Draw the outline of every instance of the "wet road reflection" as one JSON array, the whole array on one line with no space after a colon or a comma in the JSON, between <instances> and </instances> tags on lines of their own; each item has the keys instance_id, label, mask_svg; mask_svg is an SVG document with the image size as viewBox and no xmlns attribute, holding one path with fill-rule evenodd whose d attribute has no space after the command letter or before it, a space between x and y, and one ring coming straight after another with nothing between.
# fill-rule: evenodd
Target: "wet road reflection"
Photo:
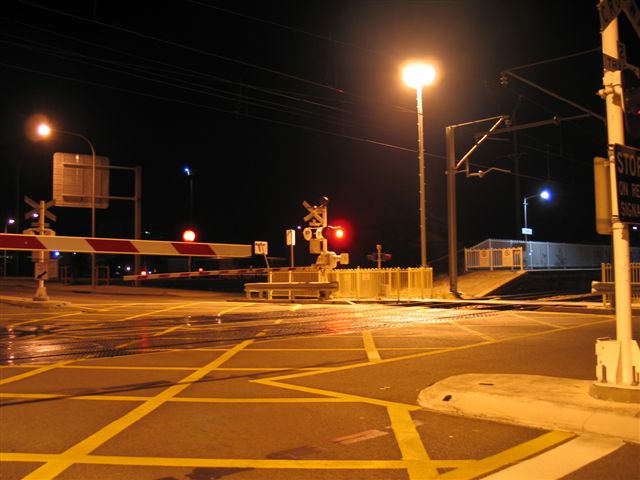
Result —
<instances>
[{"instance_id":1,"label":"wet road reflection","mask_svg":"<svg viewBox=\"0 0 640 480\"><path fill-rule=\"evenodd\" d=\"M294 308L290 306L271 306L267 309L255 308L223 314L210 314L207 306L200 307L201 313L191 311L190 315L181 314L156 316L139 314L128 320L121 320L122 312L108 316L85 312L57 320L23 321L0 330L0 364L10 365L47 362L85 358L107 357L150 352L176 348L209 348L254 338L269 339L297 336L347 334L365 329L401 327L418 323L441 323L463 318L484 317L496 314L492 311L461 310L415 307L355 305Z\"/></svg>"}]
</instances>

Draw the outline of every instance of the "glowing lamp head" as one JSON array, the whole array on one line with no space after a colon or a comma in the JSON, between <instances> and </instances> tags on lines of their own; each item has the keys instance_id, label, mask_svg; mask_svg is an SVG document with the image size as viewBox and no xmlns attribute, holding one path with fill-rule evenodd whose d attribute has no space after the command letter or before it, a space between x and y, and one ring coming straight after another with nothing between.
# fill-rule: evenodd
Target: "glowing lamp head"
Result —
<instances>
[{"instance_id":1,"label":"glowing lamp head","mask_svg":"<svg viewBox=\"0 0 640 480\"><path fill-rule=\"evenodd\" d=\"M338 228L335 233L336 238L340 239L344 237L345 234L343 229L342 228Z\"/></svg>"},{"instance_id":2,"label":"glowing lamp head","mask_svg":"<svg viewBox=\"0 0 640 480\"><path fill-rule=\"evenodd\" d=\"M41 137L46 137L50 135L52 130L50 126L44 123L41 124L37 126L37 134Z\"/></svg>"},{"instance_id":3,"label":"glowing lamp head","mask_svg":"<svg viewBox=\"0 0 640 480\"><path fill-rule=\"evenodd\" d=\"M405 84L417 90L434 82L436 71L432 65L419 63L421 64L410 64L403 68L403 80Z\"/></svg>"},{"instance_id":4,"label":"glowing lamp head","mask_svg":"<svg viewBox=\"0 0 640 480\"><path fill-rule=\"evenodd\" d=\"M550 191L546 190L544 190L540 192L540 198L544 200L548 200L551 198L551 194Z\"/></svg>"},{"instance_id":5,"label":"glowing lamp head","mask_svg":"<svg viewBox=\"0 0 640 480\"><path fill-rule=\"evenodd\" d=\"M188 229L182 233L182 237L183 241L187 242L191 242L195 241L197 236L194 230Z\"/></svg>"}]
</instances>

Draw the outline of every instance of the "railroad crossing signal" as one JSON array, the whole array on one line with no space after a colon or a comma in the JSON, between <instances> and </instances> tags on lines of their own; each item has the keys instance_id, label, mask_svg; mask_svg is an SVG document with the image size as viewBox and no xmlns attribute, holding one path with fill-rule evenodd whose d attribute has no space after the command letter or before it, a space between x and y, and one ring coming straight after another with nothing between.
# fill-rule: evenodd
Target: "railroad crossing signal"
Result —
<instances>
[{"instance_id":1,"label":"railroad crossing signal","mask_svg":"<svg viewBox=\"0 0 640 480\"><path fill-rule=\"evenodd\" d=\"M367 258L371 261L377 262L377 268L380 269L381 267L381 263L388 261L392 259L392 255L387 253L382 252L382 245L377 243L376 248L376 253L368 254Z\"/></svg>"},{"instance_id":2,"label":"railroad crossing signal","mask_svg":"<svg viewBox=\"0 0 640 480\"><path fill-rule=\"evenodd\" d=\"M39 203L33 200L29 196L24 196L24 200L26 204L34 208L25 214L25 219L33 219L36 213L39 217L43 216L53 221L57 221L57 216L54 214L48 211L48 209L55 205L55 200L51 200L48 202L41 202Z\"/></svg>"}]
</instances>

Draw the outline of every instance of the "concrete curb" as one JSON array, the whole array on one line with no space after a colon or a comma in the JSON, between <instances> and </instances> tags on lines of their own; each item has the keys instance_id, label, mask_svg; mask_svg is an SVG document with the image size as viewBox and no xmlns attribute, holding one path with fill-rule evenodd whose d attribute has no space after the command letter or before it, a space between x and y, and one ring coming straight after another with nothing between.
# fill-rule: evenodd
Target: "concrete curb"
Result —
<instances>
[{"instance_id":1,"label":"concrete curb","mask_svg":"<svg viewBox=\"0 0 640 480\"><path fill-rule=\"evenodd\" d=\"M418 398L419 404L427 409L449 414L472 417L537 428L568 431L578 433L591 433L610 436L634 443L640 443L640 405L595 399L588 394L593 381L530 375L483 374L465 374L444 379L421 391Z\"/></svg>"},{"instance_id":2,"label":"concrete curb","mask_svg":"<svg viewBox=\"0 0 640 480\"><path fill-rule=\"evenodd\" d=\"M67 301L55 300L37 301L30 298L17 297L5 296L0 296L0 303L5 303L17 306L26 307L38 308L42 308L46 309L72 306L73 304Z\"/></svg>"}]
</instances>

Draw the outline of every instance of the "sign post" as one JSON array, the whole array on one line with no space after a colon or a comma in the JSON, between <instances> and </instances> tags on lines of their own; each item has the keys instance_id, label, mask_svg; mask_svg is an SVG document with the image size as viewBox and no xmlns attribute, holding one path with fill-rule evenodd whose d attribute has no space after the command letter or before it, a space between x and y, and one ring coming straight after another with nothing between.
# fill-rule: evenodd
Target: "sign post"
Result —
<instances>
[{"instance_id":1,"label":"sign post","mask_svg":"<svg viewBox=\"0 0 640 480\"><path fill-rule=\"evenodd\" d=\"M607 132L609 148L608 152L611 202L611 230L613 249L613 264L615 289L616 339L603 339L596 342L597 365L596 370L597 380L594 385L593 395L605 398L617 398L621 396L632 396L640 394L640 353L637 342L632 338L632 325L629 228L623 221L628 218L627 203L631 214L638 209L633 197L631 185L636 185L635 181L627 182L637 176L637 167L632 175L631 162L625 163L634 155L628 155L629 150L621 146L625 144L622 104L620 60L625 60L620 54L617 16L623 9L640 35L640 16L634 16L631 12L638 12L632 0L624 2L613 2L601 1L598 6L601 19L603 56L615 60L604 64L603 88L599 93L606 103Z\"/></svg>"},{"instance_id":2,"label":"sign post","mask_svg":"<svg viewBox=\"0 0 640 480\"><path fill-rule=\"evenodd\" d=\"M54 199L48 202L40 201L38 204L26 195L23 200L34 209L25 214L25 219L34 218L37 213L38 222L32 222L32 228L23 231L24 234L32 234L44 236L48 235L52 236L56 234L52 229L48 228L49 224L45 222L46 218L56 222L57 216L47 210L56 203ZM49 300L45 284L45 280L49 280L49 272L48 251L33 251L32 256L34 263L34 276L37 282L37 287L33 299L35 301L45 301Z\"/></svg>"}]
</instances>

